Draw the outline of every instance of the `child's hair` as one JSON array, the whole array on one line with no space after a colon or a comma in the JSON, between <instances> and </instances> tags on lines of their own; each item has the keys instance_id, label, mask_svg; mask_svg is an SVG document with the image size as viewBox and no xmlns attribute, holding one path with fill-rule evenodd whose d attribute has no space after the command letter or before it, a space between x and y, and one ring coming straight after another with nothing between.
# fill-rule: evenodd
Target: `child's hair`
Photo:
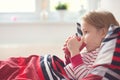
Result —
<instances>
[{"instance_id":1,"label":"child's hair","mask_svg":"<svg viewBox=\"0 0 120 80\"><path fill-rule=\"evenodd\" d=\"M83 21L87 22L87 23L92 25L99 29L100 28L110 28L108 27L112 24L118 26L119 26L119 24L112 13L108 11L92 11L88 13L83 16L82 19Z\"/></svg>"}]
</instances>

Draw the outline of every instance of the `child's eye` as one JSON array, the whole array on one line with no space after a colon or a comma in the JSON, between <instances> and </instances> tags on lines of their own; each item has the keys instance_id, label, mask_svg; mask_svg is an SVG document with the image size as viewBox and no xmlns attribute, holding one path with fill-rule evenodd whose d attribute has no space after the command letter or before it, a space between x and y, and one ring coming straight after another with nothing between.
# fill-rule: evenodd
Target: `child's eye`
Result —
<instances>
[{"instance_id":1,"label":"child's eye","mask_svg":"<svg viewBox=\"0 0 120 80\"><path fill-rule=\"evenodd\" d=\"M83 33L84 35L88 34L88 31L84 31Z\"/></svg>"}]
</instances>

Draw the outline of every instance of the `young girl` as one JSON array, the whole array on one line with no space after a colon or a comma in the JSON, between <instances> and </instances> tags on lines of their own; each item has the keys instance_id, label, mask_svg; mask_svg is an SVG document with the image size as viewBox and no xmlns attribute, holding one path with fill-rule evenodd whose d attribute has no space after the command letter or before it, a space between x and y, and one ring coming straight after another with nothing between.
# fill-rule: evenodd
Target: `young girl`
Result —
<instances>
[{"instance_id":1,"label":"young girl","mask_svg":"<svg viewBox=\"0 0 120 80\"><path fill-rule=\"evenodd\" d=\"M65 70L69 78L73 80L120 80L120 29L119 24L113 15L113 14L107 11L93 11L88 13L84 16L83 16L80 28L81 28L82 34L83 34L81 38L78 36L73 36L69 38L68 39L63 49L65 53L65 55L67 59L67 64L68 64L65 68ZM86 45L83 50L80 50L80 49L83 43L84 44ZM69 59L68 59L70 56L70 62Z\"/></svg>"}]
</instances>

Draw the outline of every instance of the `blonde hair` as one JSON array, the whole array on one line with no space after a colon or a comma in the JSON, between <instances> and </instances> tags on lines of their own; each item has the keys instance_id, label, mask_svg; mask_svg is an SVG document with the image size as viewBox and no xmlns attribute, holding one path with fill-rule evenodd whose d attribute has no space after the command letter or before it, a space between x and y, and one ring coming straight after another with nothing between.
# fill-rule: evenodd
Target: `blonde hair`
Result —
<instances>
[{"instance_id":1,"label":"blonde hair","mask_svg":"<svg viewBox=\"0 0 120 80\"><path fill-rule=\"evenodd\" d=\"M107 28L108 29L111 24L118 26L119 26L119 24L112 13L108 11L92 11L88 13L83 16L82 19L83 20L89 24L94 26L99 29L100 28Z\"/></svg>"}]
</instances>

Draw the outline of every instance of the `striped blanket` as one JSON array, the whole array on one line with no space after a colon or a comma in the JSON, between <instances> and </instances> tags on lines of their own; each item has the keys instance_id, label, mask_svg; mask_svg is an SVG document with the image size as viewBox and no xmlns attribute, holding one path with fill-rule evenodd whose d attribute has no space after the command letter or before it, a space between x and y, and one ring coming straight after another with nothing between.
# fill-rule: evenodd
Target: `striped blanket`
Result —
<instances>
[{"instance_id":1,"label":"striped blanket","mask_svg":"<svg viewBox=\"0 0 120 80\"><path fill-rule=\"evenodd\" d=\"M70 79L67 79L67 76L63 68L65 66L62 60L55 56L53 56L47 55L43 56L32 55L28 57L12 57L5 61L0 61L0 80L68 80Z\"/></svg>"}]
</instances>

